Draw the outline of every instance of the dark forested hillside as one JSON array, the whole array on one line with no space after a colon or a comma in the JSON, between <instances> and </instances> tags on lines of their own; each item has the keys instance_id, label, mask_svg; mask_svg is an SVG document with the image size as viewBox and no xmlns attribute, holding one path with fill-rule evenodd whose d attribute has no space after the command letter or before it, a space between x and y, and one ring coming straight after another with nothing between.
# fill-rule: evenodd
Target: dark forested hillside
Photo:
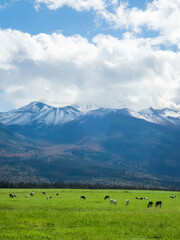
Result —
<instances>
[{"instance_id":1,"label":"dark forested hillside","mask_svg":"<svg viewBox=\"0 0 180 240\"><path fill-rule=\"evenodd\" d=\"M76 119L59 126L44 126L36 124L28 126L19 126L15 125L9 126L0 125L0 172L1 180L16 181L32 181L36 182L47 181L73 181L93 183L100 183L112 185L141 186L161 186L165 188L168 186L178 187L179 183L180 167L180 133L179 129L155 124L124 114L120 111L118 112L109 112L105 114L88 114L81 116Z\"/></svg>"}]
</instances>

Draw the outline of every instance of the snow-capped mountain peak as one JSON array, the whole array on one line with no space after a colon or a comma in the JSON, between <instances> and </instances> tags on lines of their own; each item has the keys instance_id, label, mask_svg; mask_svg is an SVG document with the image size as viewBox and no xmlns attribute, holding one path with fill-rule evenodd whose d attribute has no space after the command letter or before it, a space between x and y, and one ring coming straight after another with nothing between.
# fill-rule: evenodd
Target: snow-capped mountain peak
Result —
<instances>
[{"instance_id":1,"label":"snow-capped mountain peak","mask_svg":"<svg viewBox=\"0 0 180 240\"><path fill-rule=\"evenodd\" d=\"M143 120L157 124L163 125L180 126L180 112L170 109L166 108L162 109L156 109L150 108L137 112L131 110L127 108L118 109L108 108L99 108L94 105L75 105L63 107L53 107L44 103L34 101L23 107L4 113L0 113L0 123L7 125L16 125L25 126L37 124L37 125L50 126L59 126L65 123L76 119L80 116L84 116L89 115L96 117L103 117L110 113L115 112L122 115L127 115L136 118L143 119Z\"/></svg>"},{"instance_id":2,"label":"snow-capped mountain peak","mask_svg":"<svg viewBox=\"0 0 180 240\"><path fill-rule=\"evenodd\" d=\"M80 115L80 111L70 106L69 106L62 108L56 108L40 102L32 102L27 105L18 109L14 110L4 113L0 113L0 122L6 125L19 125L23 126L30 125L37 123L42 125L49 126L60 125L66 122L70 121L74 119L78 116Z\"/></svg>"},{"instance_id":3,"label":"snow-capped mountain peak","mask_svg":"<svg viewBox=\"0 0 180 240\"><path fill-rule=\"evenodd\" d=\"M144 120L158 124L163 125L180 125L180 112L167 108L161 109L156 109L150 108L140 111L139 113L144 119Z\"/></svg>"}]
</instances>

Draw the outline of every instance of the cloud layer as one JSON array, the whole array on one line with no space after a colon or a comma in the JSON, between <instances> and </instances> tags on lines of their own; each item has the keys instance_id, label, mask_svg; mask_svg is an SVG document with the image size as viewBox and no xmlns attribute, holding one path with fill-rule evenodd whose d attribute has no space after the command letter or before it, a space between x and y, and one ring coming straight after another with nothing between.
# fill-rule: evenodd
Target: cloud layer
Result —
<instances>
[{"instance_id":1,"label":"cloud layer","mask_svg":"<svg viewBox=\"0 0 180 240\"><path fill-rule=\"evenodd\" d=\"M0 47L2 45L0 57L0 71L1 81L0 100L9 104L13 102L16 107L21 106L33 100L45 100L49 102L65 104L82 103L94 103L101 106L112 107L128 107L134 109L142 109L150 106L155 107L168 107L179 108L180 101L178 93L180 85L180 54L177 52L162 50L158 47L159 42L159 38L154 39L148 38L138 38L129 33L124 34L123 39L118 39L109 35L98 35L90 42L85 38L78 35L67 37L61 34L40 34L32 36L19 31L8 30L0 30Z\"/></svg>"}]
</instances>

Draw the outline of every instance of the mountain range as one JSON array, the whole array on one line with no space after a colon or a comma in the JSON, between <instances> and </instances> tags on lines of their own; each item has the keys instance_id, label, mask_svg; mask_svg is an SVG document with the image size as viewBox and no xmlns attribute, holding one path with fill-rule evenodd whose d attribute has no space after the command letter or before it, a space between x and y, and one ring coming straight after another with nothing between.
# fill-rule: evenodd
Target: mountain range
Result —
<instances>
[{"instance_id":1,"label":"mountain range","mask_svg":"<svg viewBox=\"0 0 180 240\"><path fill-rule=\"evenodd\" d=\"M93 106L69 106L56 108L40 102L32 102L26 106L7 112L0 113L0 180L6 180L15 182L20 181L32 181L36 182L49 181L82 182L133 187L173 188L180 189L180 181L179 177L180 171L180 112L170 109L155 109L151 108L137 112L127 109L98 108Z\"/></svg>"},{"instance_id":2,"label":"mountain range","mask_svg":"<svg viewBox=\"0 0 180 240\"><path fill-rule=\"evenodd\" d=\"M105 108L99 108L83 105L85 106L68 106L60 108L53 107L43 103L34 101L27 105L27 106L4 113L0 113L0 123L7 125L13 125L26 126L35 124L43 125L47 127L54 126L59 126L67 122L69 122L83 115L87 115L91 114L95 116L105 115L111 112L117 112L117 113L145 120L146 121L162 125L180 126L180 111L176 111L168 108L162 109L155 109L151 108L137 112L130 110L126 108L121 109Z\"/></svg>"}]
</instances>

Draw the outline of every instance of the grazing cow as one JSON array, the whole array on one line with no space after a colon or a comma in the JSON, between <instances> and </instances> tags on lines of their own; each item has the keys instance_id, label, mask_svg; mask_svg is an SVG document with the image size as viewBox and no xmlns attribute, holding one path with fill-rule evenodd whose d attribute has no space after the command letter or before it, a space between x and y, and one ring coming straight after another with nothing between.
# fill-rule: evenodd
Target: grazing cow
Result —
<instances>
[{"instance_id":1,"label":"grazing cow","mask_svg":"<svg viewBox=\"0 0 180 240\"><path fill-rule=\"evenodd\" d=\"M18 195L14 195L14 197L18 197Z\"/></svg>"},{"instance_id":2,"label":"grazing cow","mask_svg":"<svg viewBox=\"0 0 180 240\"><path fill-rule=\"evenodd\" d=\"M33 197L35 194L35 192L31 192L30 195L31 196Z\"/></svg>"},{"instance_id":3,"label":"grazing cow","mask_svg":"<svg viewBox=\"0 0 180 240\"><path fill-rule=\"evenodd\" d=\"M129 204L129 200L126 200L126 206L130 205Z\"/></svg>"},{"instance_id":4,"label":"grazing cow","mask_svg":"<svg viewBox=\"0 0 180 240\"><path fill-rule=\"evenodd\" d=\"M86 197L84 196L80 196L80 198L86 200Z\"/></svg>"},{"instance_id":5,"label":"grazing cow","mask_svg":"<svg viewBox=\"0 0 180 240\"><path fill-rule=\"evenodd\" d=\"M46 195L46 192L43 191L42 194Z\"/></svg>"},{"instance_id":6,"label":"grazing cow","mask_svg":"<svg viewBox=\"0 0 180 240\"><path fill-rule=\"evenodd\" d=\"M161 206L160 207L161 209L162 201L157 201L155 205L155 207Z\"/></svg>"},{"instance_id":7,"label":"grazing cow","mask_svg":"<svg viewBox=\"0 0 180 240\"><path fill-rule=\"evenodd\" d=\"M141 198L137 197L136 197L136 199L141 200L143 200L142 196Z\"/></svg>"},{"instance_id":8,"label":"grazing cow","mask_svg":"<svg viewBox=\"0 0 180 240\"><path fill-rule=\"evenodd\" d=\"M147 207L149 208L153 206L153 202L149 202Z\"/></svg>"},{"instance_id":9,"label":"grazing cow","mask_svg":"<svg viewBox=\"0 0 180 240\"><path fill-rule=\"evenodd\" d=\"M27 195L24 197L29 198L31 197Z\"/></svg>"},{"instance_id":10,"label":"grazing cow","mask_svg":"<svg viewBox=\"0 0 180 240\"><path fill-rule=\"evenodd\" d=\"M104 200L109 199L111 197L107 195L107 196L104 197Z\"/></svg>"},{"instance_id":11,"label":"grazing cow","mask_svg":"<svg viewBox=\"0 0 180 240\"><path fill-rule=\"evenodd\" d=\"M11 198L14 198L14 195L13 194L9 194L10 199Z\"/></svg>"},{"instance_id":12,"label":"grazing cow","mask_svg":"<svg viewBox=\"0 0 180 240\"><path fill-rule=\"evenodd\" d=\"M51 199L53 197L48 197L45 199Z\"/></svg>"},{"instance_id":13,"label":"grazing cow","mask_svg":"<svg viewBox=\"0 0 180 240\"><path fill-rule=\"evenodd\" d=\"M114 199L110 199L110 203L111 203L115 205L117 204L116 200Z\"/></svg>"},{"instance_id":14,"label":"grazing cow","mask_svg":"<svg viewBox=\"0 0 180 240\"><path fill-rule=\"evenodd\" d=\"M148 200L148 197L144 197L145 200Z\"/></svg>"},{"instance_id":15,"label":"grazing cow","mask_svg":"<svg viewBox=\"0 0 180 240\"><path fill-rule=\"evenodd\" d=\"M169 197L175 199L177 197L175 196L171 196Z\"/></svg>"}]
</instances>

